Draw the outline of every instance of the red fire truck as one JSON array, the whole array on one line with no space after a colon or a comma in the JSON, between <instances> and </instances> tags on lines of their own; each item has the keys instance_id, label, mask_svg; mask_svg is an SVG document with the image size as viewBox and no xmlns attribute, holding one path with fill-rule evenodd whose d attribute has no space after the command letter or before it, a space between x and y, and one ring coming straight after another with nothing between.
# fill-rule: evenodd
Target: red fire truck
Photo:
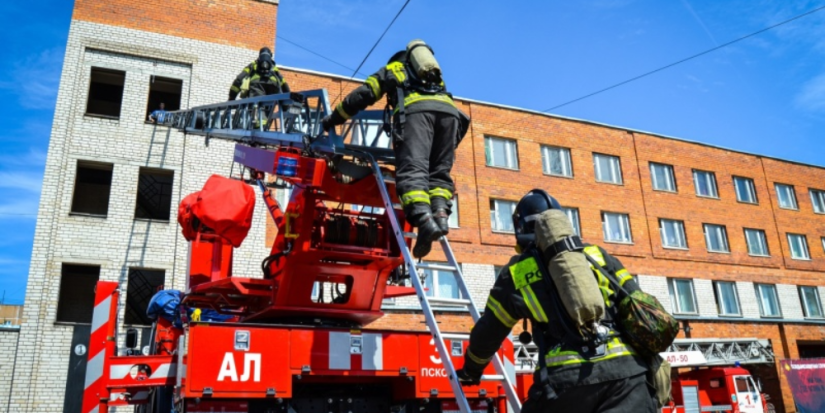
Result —
<instances>
[{"instance_id":1,"label":"red fire truck","mask_svg":"<svg viewBox=\"0 0 825 413\"><path fill-rule=\"evenodd\" d=\"M186 239L190 239L187 288L181 296L181 318L159 318L153 328L149 354L129 355L136 336L127 332L125 349L117 347L119 283L100 281L97 286L83 401L83 413L108 411L108 407L132 405L140 412L289 412L483 412L506 411L506 400L517 413L520 406L511 382L514 377L512 344L506 342L479 386L462 388L456 379L454 363L461 363L468 338L466 332L441 332L432 308L465 307L476 320L479 316L446 238L439 241L449 264L438 265L415 262L410 255L411 228L403 225L403 213L395 196L393 154L381 129L382 112L366 111L353 118L340 133L321 131L320 119L330 112L326 90L245 99L170 113L162 125L205 137L236 141L233 161L243 169L239 180L211 177L202 191L184 199L178 216ZM253 186L258 188L278 231L270 255L262 257L261 274L232 274L233 252L248 232L254 203ZM417 295L429 332L370 330L367 325L380 317L383 298ZM463 300L428 297L417 270L429 268L455 272ZM288 206L282 207L270 193L273 184L288 184L293 188ZM199 321L186 310L208 311L233 317L222 322Z\"/></svg>"}]
</instances>

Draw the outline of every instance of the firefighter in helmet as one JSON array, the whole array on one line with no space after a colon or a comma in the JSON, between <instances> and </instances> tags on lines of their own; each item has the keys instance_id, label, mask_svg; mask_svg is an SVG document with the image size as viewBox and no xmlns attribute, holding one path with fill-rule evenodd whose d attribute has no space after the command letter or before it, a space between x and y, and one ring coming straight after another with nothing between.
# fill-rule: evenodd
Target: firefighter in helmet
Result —
<instances>
[{"instance_id":1,"label":"firefighter in helmet","mask_svg":"<svg viewBox=\"0 0 825 413\"><path fill-rule=\"evenodd\" d=\"M396 190L409 223L418 228L417 240L412 254L419 259L430 253L431 243L449 232L448 218L451 212L453 194L455 190L450 173L454 160L455 149L470 119L458 110L441 77L441 71L433 56L432 49L419 39L408 43L407 49L398 52L391 57L386 65L367 78L365 82L345 97L329 116L323 119L323 126L325 130L340 124L381 99L386 94L388 104L385 119L391 115L393 145L396 161Z\"/></svg>"},{"instance_id":2,"label":"firefighter in helmet","mask_svg":"<svg viewBox=\"0 0 825 413\"><path fill-rule=\"evenodd\" d=\"M258 58L244 68L234 81L229 92L229 101L234 100L238 96L243 99L243 98L260 96L290 92L290 88L276 66L271 50L267 46L260 49Z\"/></svg>"},{"instance_id":3,"label":"firefighter in helmet","mask_svg":"<svg viewBox=\"0 0 825 413\"><path fill-rule=\"evenodd\" d=\"M517 205L513 217L519 255L513 257L507 266L503 268L490 292L485 311L472 330L463 368L457 371L459 379L465 385L477 384L484 369L519 319L530 319L533 329L533 336L539 348L539 365L522 411L526 413L545 412L617 413L621 412L652 413L657 409L650 389L646 381L647 363L619 336L611 320L610 314L615 314L615 294L607 280L599 272L595 272L606 307L607 317L601 324L601 339L587 342L577 335L561 303L558 290L548 276L537 277L531 275L542 270L538 266L546 267L535 244L534 222L536 215L549 209L560 209L559 203L544 191L534 189L525 195ZM583 243L577 238L578 247L616 277L627 292L639 290L638 284L618 260L600 247Z\"/></svg>"}]
</instances>

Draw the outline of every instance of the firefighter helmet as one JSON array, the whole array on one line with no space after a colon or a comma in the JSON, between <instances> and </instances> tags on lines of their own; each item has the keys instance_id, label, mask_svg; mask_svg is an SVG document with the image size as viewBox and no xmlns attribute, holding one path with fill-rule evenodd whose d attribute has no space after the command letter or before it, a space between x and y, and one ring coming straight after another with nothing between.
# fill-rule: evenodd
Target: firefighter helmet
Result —
<instances>
[{"instance_id":1,"label":"firefighter helmet","mask_svg":"<svg viewBox=\"0 0 825 413\"><path fill-rule=\"evenodd\" d=\"M512 216L515 233L518 245L525 248L534 238L534 221L538 214L550 209L562 209L557 200L542 189L533 189L526 194L518 203Z\"/></svg>"}]
</instances>

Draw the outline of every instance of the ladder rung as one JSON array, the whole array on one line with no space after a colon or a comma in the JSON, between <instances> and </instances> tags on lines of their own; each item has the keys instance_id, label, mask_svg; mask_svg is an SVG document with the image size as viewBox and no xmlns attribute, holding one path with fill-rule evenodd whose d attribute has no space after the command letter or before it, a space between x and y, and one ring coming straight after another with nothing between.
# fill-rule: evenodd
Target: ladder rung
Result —
<instances>
[{"instance_id":1,"label":"ladder rung","mask_svg":"<svg viewBox=\"0 0 825 413\"><path fill-rule=\"evenodd\" d=\"M448 298L432 297L428 297L427 299L429 303L434 304L441 304L458 305L469 306L472 302L468 299L458 299Z\"/></svg>"},{"instance_id":2,"label":"ladder rung","mask_svg":"<svg viewBox=\"0 0 825 413\"><path fill-rule=\"evenodd\" d=\"M471 339L469 334L449 333L442 333L441 335L443 340L467 340Z\"/></svg>"},{"instance_id":3,"label":"ladder rung","mask_svg":"<svg viewBox=\"0 0 825 413\"><path fill-rule=\"evenodd\" d=\"M448 265L428 263L422 263L415 264L417 268L441 271L446 271L455 272L458 268Z\"/></svg>"},{"instance_id":4,"label":"ladder rung","mask_svg":"<svg viewBox=\"0 0 825 413\"><path fill-rule=\"evenodd\" d=\"M504 376L502 375L482 375L481 377L481 381L500 381L504 380Z\"/></svg>"},{"instance_id":5,"label":"ladder rung","mask_svg":"<svg viewBox=\"0 0 825 413\"><path fill-rule=\"evenodd\" d=\"M414 232L404 232L403 234L404 238L417 238L417 234Z\"/></svg>"}]
</instances>

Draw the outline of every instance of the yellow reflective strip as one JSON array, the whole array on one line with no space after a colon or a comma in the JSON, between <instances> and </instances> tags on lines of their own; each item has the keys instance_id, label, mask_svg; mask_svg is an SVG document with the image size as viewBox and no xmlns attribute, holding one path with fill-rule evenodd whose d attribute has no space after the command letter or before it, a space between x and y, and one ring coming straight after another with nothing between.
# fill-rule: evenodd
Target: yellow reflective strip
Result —
<instances>
[{"instance_id":1,"label":"yellow reflective strip","mask_svg":"<svg viewBox=\"0 0 825 413\"><path fill-rule=\"evenodd\" d=\"M545 323L549 321L548 320L546 314L540 304L533 290L529 284L521 290L522 296L523 296L526 304L531 313L534 317L536 321Z\"/></svg>"},{"instance_id":2,"label":"yellow reflective strip","mask_svg":"<svg viewBox=\"0 0 825 413\"><path fill-rule=\"evenodd\" d=\"M493 357L492 355L491 357L484 359L486 358L481 358L475 355L468 349L467 352L468 357L475 363L483 365L488 363Z\"/></svg>"},{"instance_id":3,"label":"yellow reflective strip","mask_svg":"<svg viewBox=\"0 0 825 413\"><path fill-rule=\"evenodd\" d=\"M442 188L435 188L428 191L430 198L435 197L442 197L446 199L451 199L453 198L453 194L449 190Z\"/></svg>"},{"instance_id":4,"label":"yellow reflective strip","mask_svg":"<svg viewBox=\"0 0 825 413\"><path fill-rule=\"evenodd\" d=\"M259 75L256 73L255 75L251 76L251 80L254 81L260 80L260 75Z\"/></svg>"},{"instance_id":5,"label":"yellow reflective strip","mask_svg":"<svg viewBox=\"0 0 825 413\"><path fill-rule=\"evenodd\" d=\"M248 77L244 79L241 86L241 90L248 90L250 85L251 79Z\"/></svg>"},{"instance_id":6,"label":"yellow reflective strip","mask_svg":"<svg viewBox=\"0 0 825 413\"><path fill-rule=\"evenodd\" d=\"M406 75L404 72L404 67L403 63L399 62L394 62L387 65L386 68L390 70L394 75L399 82L399 83L403 83L406 79Z\"/></svg>"},{"instance_id":7,"label":"yellow reflective strip","mask_svg":"<svg viewBox=\"0 0 825 413\"><path fill-rule=\"evenodd\" d=\"M605 266L606 264L605 258L598 247L594 245L584 247L584 252L590 256L600 264L600 265Z\"/></svg>"},{"instance_id":8,"label":"yellow reflective strip","mask_svg":"<svg viewBox=\"0 0 825 413\"><path fill-rule=\"evenodd\" d=\"M417 202L421 202L425 203L430 204L430 199L428 194L424 191L418 190L413 190L415 191L410 191L401 195L401 201L404 206Z\"/></svg>"},{"instance_id":9,"label":"yellow reflective strip","mask_svg":"<svg viewBox=\"0 0 825 413\"><path fill-rule=\"evenodd\" d=\"M433 100L443 102L448 104L456 108L454 101L448 96L444 95L423 95L416 93L412 93L404 99L404 105L408 106L417 102L422 101L429 100ZM396 112L398 109L396 107Z\"/></svg>"},{"instance_id":10,"label":"yellow reflective strip","mask_svg":"<svg viewBox=\"0 0 825 413\"><path fill-rule=\"evenodd\" d=\"M557 366L577 364L593 363L601 361L608 360L623 356L635 355L635 352L625 345L620 342L617 344L612 345L608 343L605 356L604 356L587 360L578 353L573 351L555 352L548 352L545 358L545 361L548 366Z\"/></svg>"},{"instance_id":11,"label":"yellow reflective strip","mask_svg":"<svg viewBox=\"0 0 825 413\"><path fill-rule=\"evenodd\" d=\"M336 108L336 112L338 112L345 120L350 119L351 115L347 114L343 107L343 103L339 103Z\"/></svg>"},{"instance_id":12,"label":"yellow reflective strip","mask_svg":"<svg viewBox=\"0 0 825 413\"><path fill-rule=\"evenodd\" d=\"M499 321L510 329L517 323L517 320L513 319L500 303L491 296L489 296L487 302L486 307L490 309Z\"/></svg>"},{"instance_id":13,"label":"yellow reflective strip","mask_svg":"<svg viewBox=\"0 0 825 413\"><path fill-rule=\"evenodd\" d=\"M520 289L532 283L542 280L542 276L538 266L534 258L530 257L510 266L509 268L516 289Z\"/></svg>"},{"instance_id":14,"label":"yellow reflective strip","mask_svg":"<svg viewBox=\"0 0 825 413\"><path fill-rule=\"evenodd\" d=\"M240 88L236 86L232 85L234 86L231 86L230 90L235 91L240 91Z\"/></svg>"},{"instance_id":15,"label":"yellow reflective strip","mask_svg":"<svg viewBox=\"0 0 825 413\"><path fill-rule=\"evenodd\" d=\"M624 285L627 281L633 280L633 276L624 268L616 272L616 275L619 280L620 285Z\"/></svg>"},{"instance_id":16,"label":"yellow reflective strip","mask_svg":"<svg viewBox=\"0 0 825 413\"><path fill-rule=\"evenodd\" d=\"M382 95L382 92L381 87L378 81L374 76L371 76L366 79L365 83L369 86L375 97L378 98Z\"/></svg>"}]
</instances>

